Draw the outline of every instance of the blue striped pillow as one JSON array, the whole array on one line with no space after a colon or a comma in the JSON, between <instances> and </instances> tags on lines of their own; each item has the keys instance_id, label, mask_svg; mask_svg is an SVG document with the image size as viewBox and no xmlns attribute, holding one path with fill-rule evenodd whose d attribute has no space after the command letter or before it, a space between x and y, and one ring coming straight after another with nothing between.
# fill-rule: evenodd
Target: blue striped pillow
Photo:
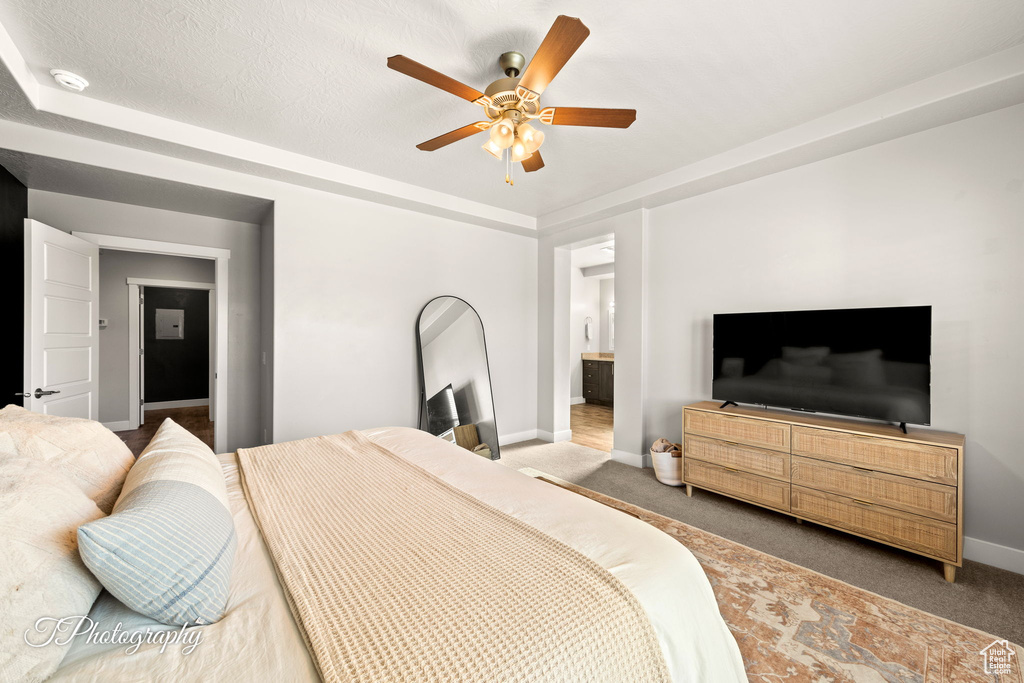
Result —
<instances>
[{"instance_id":1,"label":"blue striped pillow","mask_svg":"<svg viewBox=\"0 0 1024 683\"><path fill-rule=\"evenodd\" d=\"M84 563L111 594L135 611L169 625L206 624L220 620L227 606L232 564L237 541L231 514L226 505L226 489L219 464L209 447L167 419L130 473L111 515L78 527L79 550Z\"/></svg>"}]
</instances>

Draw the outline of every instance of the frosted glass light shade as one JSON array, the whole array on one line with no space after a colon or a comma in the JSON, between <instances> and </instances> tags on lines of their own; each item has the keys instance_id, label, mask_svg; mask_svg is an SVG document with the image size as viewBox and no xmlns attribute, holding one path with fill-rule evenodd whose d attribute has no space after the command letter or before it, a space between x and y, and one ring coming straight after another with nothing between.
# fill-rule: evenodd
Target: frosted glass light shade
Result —
<instances>
[{"instance_id":1,"label":"frosted glass light shade","mask_svg":"<svg viewBox=\"0 0 1024 683\"><path fill-rule=\"evenodd\" d=\"M486 151L498 159L502 159L503 148L499 146L492 140L489 140L481 147Z\"/></svg>"},{"instance_id":2,"label":"frosted glass light shade","mask_svg":"<svg viewBox=\"0 0 1024 683\"><path fill-rule=\"evenodd\" d=\"M501 149L509 148L513 143L515 138L514 126L511 121L505 120L501 120L491 126L490 131L490 140Z\"/></svg>"},{"instance_id":3,"label":"frosted glass light shade","mask_svg":"<svg viewBox=\"0 0 1024 683\"><path fill-rule=\"evenodd\" d=\"M512 146L512 162L519 162L531 157L533 152L529 150L520 137L516 137L515 141Z\"/></svg>"},{"instance_id":4,"label":"frosted glass light shade","mask_svg":"<svg viewBox=\"0 0 1024 683\"><path fill-rule=\"evenodd\" d=\"M528 124L521 124L517 131L517 136L522 140L527 152L531 154L539 148L543 142L544 138L544 133L534 128Z\"/></svg>"}]
</instances>

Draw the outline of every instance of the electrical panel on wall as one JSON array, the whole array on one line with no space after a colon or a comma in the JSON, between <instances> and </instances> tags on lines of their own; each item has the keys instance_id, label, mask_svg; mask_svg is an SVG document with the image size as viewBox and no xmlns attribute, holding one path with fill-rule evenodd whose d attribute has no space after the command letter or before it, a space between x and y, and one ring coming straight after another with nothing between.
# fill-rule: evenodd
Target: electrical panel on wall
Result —
<instances>
[{"instance_id":1,"label":"electrical panel on wall","mask_svg":"<svg viewBox=\"0 0 1024 683\"><path fill-rule=\"evenodd\" d=\"M157 308L155 311L155 327L156 339L161 340L184 339L184 309L165 309Z\"/></svg>"}]
</instances>

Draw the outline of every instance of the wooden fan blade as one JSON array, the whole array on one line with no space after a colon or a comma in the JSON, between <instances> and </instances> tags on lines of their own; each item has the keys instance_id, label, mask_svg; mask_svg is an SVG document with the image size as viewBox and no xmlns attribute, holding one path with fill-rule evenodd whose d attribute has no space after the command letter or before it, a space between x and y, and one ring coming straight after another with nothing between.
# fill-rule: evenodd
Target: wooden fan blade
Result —
<instances>
[{"instance_id":1,"label":"wooden fan blade","mask_svg":"<svg viewBox=\"0 0 1024 683\"><path fill-rule=\"evenodd\" d=\"M544 163L539 151L535 151L530 157L521 162L523 167L526 172L531 172L536 171L544 167Z\"/></svg>"},{"instance_id":2,"label":"wooden fan blade","mask_svg":"<svg viewBox=\"0 0 1024 683\"><path fill-rule=\"evenodd\" d=\"M540 95L588 36L590 31L579 19L560 15L556 19L521 78L519 86Z\"/></svg>"},{"instance_id":3,"label":"wooden fan blade","mask_svg":"<svg viewBox=\"0 0 1024 683\"><path fill-rule=\"evenodd\" d=\"M483 96L481 92L402 55L396 55L387 59L387 66L392 69L472 102Z\"/></svg>"},{"instance_id":4,"label":"wooden fan blade","mask_svg":"<svg viewBox=\"0 0 1024 683\"><path fill-rule=\"evenodd\" d=\"M449 132L415 146L422 151L433 151L440 148L485 130L490 122L477 122ZM480 127L482 123L485 127Z\"/></svg>"},{"instance_id":5,"label":"wooden fan blade","mask_svg":"<svg viewBox=\"0 0 1024 683\"><path fill-rule=\"evenodd\" d=\"M627 128L636 120L636 109L611 109L564 107L555 107L551 120L551 125L562 125L585 126L619 128Z\"/></svg>"}]
</instances>

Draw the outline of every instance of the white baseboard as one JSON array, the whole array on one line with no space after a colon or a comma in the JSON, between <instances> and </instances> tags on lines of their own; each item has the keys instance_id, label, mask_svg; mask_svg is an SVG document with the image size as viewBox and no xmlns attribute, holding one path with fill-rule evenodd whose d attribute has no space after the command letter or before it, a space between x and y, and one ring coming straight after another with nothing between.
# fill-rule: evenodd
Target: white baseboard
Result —
<instances>
[{"instance_id":1,"label":"white baseboard","mask_svg":"<svg viewBox=\"0 0 1024 683\"><path fill-rule=\"evenodd\" d=\"M144 403L144 410L159 410L176 408L208 406L209 402L208 397L203 399L195 399Z\"/></svg>"},{"instance_id":2,"label":"white baseboard","mask_svg":"<svg viewBox=\"0 0 1024 683\"><path fill-rule=\"evenodd\" d=\"M504 446L531 440L538 438L536 429L505 435L499 435L498 440L499 446Z\"/></svg>"},{"instance_id":3,"label":"white baseboard","mask_svg":"<svg viewBox=\"0 0 1024 683\"><path fill-rule=\"evenodd\" d=\"M125 431L131 429L131 423L127 420L122 420L124 421L107 422L102 423L104 427L105 427L111 431Z\"/></svg>"},{"instance_id":4,"label":"white baseboard","mask_svg":"<svg viewBox=\"0 0 1024 683\"><path fill-rule=\"evenodd\" d=\"M964 537L964 558L1020 574L1024 574L1024 550L1017 549L970 537Z\"/></svg>"},{"instance_id":5,"label":"white baseboard","mask_svg":"<svg viewBox=\"0 0 1024 683\"><path fill-rule=\"evenodd\" d=\"M651 466L650 460L650 456L646 454L635 454L613 448L611 452L611 459L617 462L640 468L646 468Z\"/></svg>"},{"instance_id":6,"label":"white baseboard","mask_svg":"<svg viewBox=\"0 0 1024 683\"><path fill-rule=\"evenodd\" d=\"M537 434L536 438L552 443L572 440L572 430L565 430L553 433L548 431L541 430L537 430Z\"/></svg>"},{"instance_id":7,"label":"white baseboard","mask_svg":"<svg viewBox=\"0 0 1024 683\"><path fill-rule=\"evenodd\" d=\"M570 401L570 405L574 405L581 404L585 403L586 401L585 397L580 396L582 397L572 397Z\"/></svg>"}]
</instances>

